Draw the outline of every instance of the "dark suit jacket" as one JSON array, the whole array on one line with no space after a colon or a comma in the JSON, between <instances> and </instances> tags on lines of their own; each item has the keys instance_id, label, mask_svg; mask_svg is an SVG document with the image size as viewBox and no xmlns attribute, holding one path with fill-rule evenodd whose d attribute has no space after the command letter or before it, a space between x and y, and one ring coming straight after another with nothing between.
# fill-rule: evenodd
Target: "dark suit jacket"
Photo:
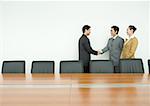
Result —
<instances>
[{"instance_id":1,"label":"dark suit jacket","mask_svg":"<svg viewBox=\"0 0 150 106\"><path fill-rule=\"evenodd\" d=\"M80 59L83 63L83 66L88 66L88 64L91 58L90 54L92 54L97 55L97 51L93 50L90 45L90 42L87 36L83 34L80 38L79 41L79 61Z\"/></svg>"}]
</instances>

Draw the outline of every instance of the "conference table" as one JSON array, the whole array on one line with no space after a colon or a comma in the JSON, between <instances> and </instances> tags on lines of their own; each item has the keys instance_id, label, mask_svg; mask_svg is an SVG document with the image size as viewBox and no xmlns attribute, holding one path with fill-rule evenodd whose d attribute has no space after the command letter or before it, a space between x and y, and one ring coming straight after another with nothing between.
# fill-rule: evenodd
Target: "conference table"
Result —
<instances>
[{"instance_id":1,"label":"conference table","mask_svg":"<svg viewBox=\"0 0 150 106\"><path fill-rule=\"evenodd\" d=\"M87 74L83 73L73 73L71 74L0 74L0 106L150 106L150 74L95 74L91 73Z\"/></svg>"}]
</instances>

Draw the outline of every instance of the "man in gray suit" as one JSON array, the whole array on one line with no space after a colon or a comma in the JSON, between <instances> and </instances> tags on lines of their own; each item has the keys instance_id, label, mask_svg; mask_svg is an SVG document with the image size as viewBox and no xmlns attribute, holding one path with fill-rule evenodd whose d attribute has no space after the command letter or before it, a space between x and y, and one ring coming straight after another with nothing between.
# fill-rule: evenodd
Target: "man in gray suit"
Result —
<instances>
[{"instance_id":1,"label":"man in gray suit","mask_svg":"<svg viewBox=\"0 0 150 106\"><path fill-rule=\"evenodd\" d=\"M114 68L115 73L119 73L120 71L119 65L120 61L120 57L122 50L124 42L123 38L122 38L118 36L119 29L120 28L116 26L112 26L111 29L111 36L113 36L109 39L107 44L106 47L101 50L101 54L105 53L105 52L109 51L109 59L112 61Z\"/></svg>"},{"instance_id":2,"label":"man in gray suit","mask_svg":"<svg viewBox=\"0 0 150 106\"><path fill-rule=\"evenodd\" d=\"M99 54L99 52L92 49L91 45L90 44L90 40L88 38L89 34L90 36L91 31L91 27L88 25L84 25L82 29L83 34L82 35L79 40L79 45L78 43L79 51L79 60L82 61L84 70L85 73L89 73L89 62L91 58L90 54L97 55Z\"/></svg>"}]
</instances>

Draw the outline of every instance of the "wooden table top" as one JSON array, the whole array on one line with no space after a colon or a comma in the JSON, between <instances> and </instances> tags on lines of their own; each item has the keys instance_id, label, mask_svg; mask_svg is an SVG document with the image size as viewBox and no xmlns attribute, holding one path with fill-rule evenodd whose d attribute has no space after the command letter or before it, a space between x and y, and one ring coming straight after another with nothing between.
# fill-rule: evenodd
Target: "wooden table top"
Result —
<instances>
[{"instance_id":1,"label":"wooden table top","mask_svg":"<svg viewBox=\"0 0 150 106\"><path fill-rule=\"evenodd\" d=\"M1 74L0 77L0 106L150 106L150 75L148 74Z\"/></svg>"},{"instance_id":2,"label":"wooden table top","mask_svg":"<svg viewBox=\"0 0 150 106\"><path fill-rule=\"evenodd\" d=\"M28 84L39 83L39 84L43 83L47 84L90 84L113 83L117 83L115 84L123 83L130 84L135 83L146 84L150 84L150 74L1 74L0 77L0 84L14 83L18 83L24 84L22 83Z\"/></svg>"}]
</instances>

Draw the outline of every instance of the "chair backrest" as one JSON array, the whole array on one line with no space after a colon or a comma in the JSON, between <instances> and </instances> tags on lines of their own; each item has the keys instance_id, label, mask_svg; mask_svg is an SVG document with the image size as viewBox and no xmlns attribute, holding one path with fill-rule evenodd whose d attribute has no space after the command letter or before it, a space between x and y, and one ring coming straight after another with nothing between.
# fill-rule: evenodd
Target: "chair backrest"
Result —
<instances>
[{"instance_id":1,"label":"chair backrest","mask_svg":"<svg viewBox=\"0 0 150 106\"><path fill-rule=\"evenodd\" d=\"M142 59L121 59L120 62L120 69L121 73L144 73L144 69Z\"/></svg>"},{"instance_id":2,"label":"chair backrest","mask_svg":"<svg viewBox=\"0 0 150 106\"><path fill-rule=\"evenodd\" d=\"M33 61L32 64L31 73L54 73L54 61Z\"/></svg>"},{"instance_id":3,"label":"chair backrest","mask_svg":"<svg viewBox=\"0 0 150 106\"><path fill-rule=\"evenodd\" d=\"M148 61L149 73L150 75L150 60L148 60Z\"/></svg>"},{"instance_id":4,"label":"chair backrest","mask_svg":"<svg viewBox=\"0 0 150 106\"><path fill-rule=\"evenodd\" d=\"M2 69L2 73L25 73L25 61L3 61Z\"/></svg>"},{"instance_id":5,"label":"chair backrest","mask_svg":"<svg viewBox=\"0 0 150 106\"><path fill-rule=\"evenodd\" d=\"M114 73L114 68L112 62L113 61L107 60L91 60L90 63L90 73Z\"/></svg>"},{"instance_id":6,"label":"chair backrest","mask_svg":"<svg viewBox=\"0 0 150 106\"><path fill-rule=\"evenodd\" d=\"M61 61L60 64L60 73L83 73L84 72L82 62L80 61L76 61L72 60L74 61Z\"/></svg>"}]
</instances>

